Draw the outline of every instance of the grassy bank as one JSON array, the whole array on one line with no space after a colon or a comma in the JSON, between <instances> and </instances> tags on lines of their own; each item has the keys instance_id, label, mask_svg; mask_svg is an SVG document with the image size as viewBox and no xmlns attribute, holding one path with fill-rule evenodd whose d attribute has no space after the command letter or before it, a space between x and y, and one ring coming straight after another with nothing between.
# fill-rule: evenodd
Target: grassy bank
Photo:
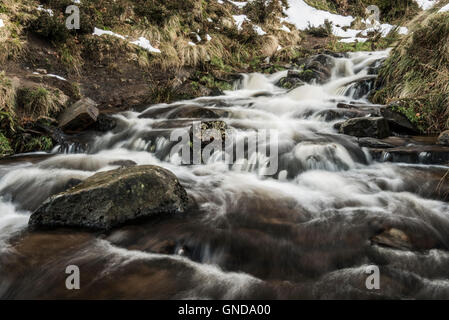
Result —
<instances>
[{"instance_id":1,"label":"grassy bank","mask_svg":"<svg viewBox=\"0 0 449 320\"><path fill-rule=\"evenodd\" d=\"M449 17L449 13L438 13L439 9L449 1L443 1L434 8L421 14L411 21L409 25L412 32L397 45L381 70L379 83L383 87L374 95L373 100L380 103L394 103L397 109L403 113L425 133L438 133L449 128Z\"/></svg>"}]
</instances>

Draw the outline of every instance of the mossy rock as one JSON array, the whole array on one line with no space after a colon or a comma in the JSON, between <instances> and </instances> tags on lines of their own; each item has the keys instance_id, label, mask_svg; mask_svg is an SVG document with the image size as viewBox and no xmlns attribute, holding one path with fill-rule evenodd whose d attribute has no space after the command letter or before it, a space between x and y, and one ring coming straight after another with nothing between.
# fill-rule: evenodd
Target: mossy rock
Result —
<instances>
[{"instance_id":1,"label":"mossy rock","mask_svg":"<svg viewBox=\"0 0 449 320\"><path fill-rule=\"evenodd\" d=\"M188 195L174 174L163 168L155 166L133 166L105 172L98 173L71 189L48 199L43 205L32 214L29 225L35 228L50 227L75 227L106 230L138 219L185 212L188 205Z\"/></svg>"}]
</instances>

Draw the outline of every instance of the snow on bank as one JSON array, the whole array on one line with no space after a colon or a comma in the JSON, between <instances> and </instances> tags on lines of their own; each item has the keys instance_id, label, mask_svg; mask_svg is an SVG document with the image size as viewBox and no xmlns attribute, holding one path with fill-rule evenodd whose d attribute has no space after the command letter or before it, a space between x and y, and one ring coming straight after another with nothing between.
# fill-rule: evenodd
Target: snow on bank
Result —
<instances>
[{"instance_id":1,"label":"snow on bank","mask_svg":"<svg viewBox=\"0 0 449 320\"><path fill-rule=\"evenodd\" d=\"M426 10L430 9L431 8L436 4L437 0L415 0L415 1L419 6L421 9Z\"/></svg>"},{"instance_id":2,"label":"snow on bank","mask_svg":"<svg viewBox=\"0 0 449 320\"><path fill-rule=\"evenodd\" d=\"M93 35L100 36L104 35L108 35L112 36L125 40L125 37L119 34L115 33L111 31L105 30L100 29L95 27L94 30Z\"/></svg>"},{"instance_id":3,"label":"snow on bank","mask_svg":"<svg viewBox=\"0 0 449 320\"><path fill-rule=\"evenodd\" d=\"M4 27L4 23L2 19L0 19L0 28L3 28Z\"/></svg>"},{"instance_id":4,"label":"snow on bank","mask_svg":"<svg viewBox=\"0 0 449 320\"><path fill-rule=\"evenodd\" d=\"M240 30L241 32L243 23L246 22L251 23L251 20L245 15L233 15L233 18L236 26L239 32ZM266 33L261 27L257 25L253 25L253 28L256 33L260 36L262 36L266 34Z\"/></svg>"},{"instance_id":5,"label":"snow on bank","mask_svg":"<svg viewBox=\"0 0 449 320\"><path fill-rule=\"evenodd\" d=\"M54 14L53 10L49 9L46 9L42 6L44 5L39 5L37 8L38 12L39 11L47 12L52 18Z\"/></svg>"},{"instance_id":6,"label":"snow on bank","mask_svg":"<svg viewBox=\"0 0 449 320\"><path fill-rule=\"evenodd\" d=\"M149 40L143 37L141 37L137 40L130 43L133 44L134 44L150 52L158 53L162 53L161 52L159 49L155 48L151 45Z\"/></svg>"},{"instance_id":7,"label":"snow on bank","mask_svg":"<svg viewBox=\"0 0 449 320\"><path fill-rule=\"evenodd\" d=\"M62 81L66 81L68 80L63 77L53 74L47 74L46 76L55 78Z\"/></svg>"},{"instance_id":8,"label":"snow on bank","mask_svg":"<svg viewBox=\"0 0 449 320\"><path fill-rule=\"evenodd\" d=\"M379 23L374 27L364 30L357 30L349 28L354 20L354 17L350 16L343 16L314 8L310 6L302 0L289 0L289 8L284 11L287 16L287 18L282 19L296 26L300 30L305 30L310 27L318 27L324 24L326 20L331 21L333 28L332 33L338 37L344 38L339 41L349 43L356 41L361 42L368 40L360 36L368 37L368 32L378 31L382 33L383 38L396 27L389 24L381 24ZM404 27L400 27L397 32L400 34L408 34L408 29Z\"/></svg>"},{"instance_id":9,"label":"snow on bank","mask_svg":"<svg viewBox=\"0 0 449 320\"><path fill-rule=\"evenodd\" d=\"M148 39L144 38L145 37L140 37L138 40L130 42L130 43L138 46L150 52L156 53L160 53L162 52L158 49L153 47ZM125 40L130 37L126 36L123 36L119 34L107 30L103 30L95 27L94 30L93 35L98 36L108 35L119 38L123 40Z\"/></svg>"},{"instance_id":10,"label":"snow on bank","mask_svg":"<svg viewBox=\"0 0 449 320\"><path fill-rule=\"evenodd\" d=\"M289 0L289 8L284 11L288 17L284 20L296 26L300 30L304 30L308 28L309 24L313 27L317 27L324 24L325 20L328 20L334 24L334 26L345 27L349 27L354 20L353 16L343 16L335 14L325 11L317 9L308 5L302 0Z\"/></svg>"},{"instance_id":11,"label":"snow on bank","mask_svg":"<svg viewBox=\"0 0 449 320\"><path fill-rule=\"evenodd\" d=\"M245 7L247 4L247 2L237 2L229 0L227 0L231 3L241 9Z\"/></svg>"},{"instance_id":12,"label":"snow on bank","mask_svg":"<svg viewBox=\"0 0 449 320\"><path fill-rule=\"evenodd\" d=\"M447 4L447 5L441 8L438 12L441 13L448 12L449 10L449 4Z\"/></svg>"}]
</instances>

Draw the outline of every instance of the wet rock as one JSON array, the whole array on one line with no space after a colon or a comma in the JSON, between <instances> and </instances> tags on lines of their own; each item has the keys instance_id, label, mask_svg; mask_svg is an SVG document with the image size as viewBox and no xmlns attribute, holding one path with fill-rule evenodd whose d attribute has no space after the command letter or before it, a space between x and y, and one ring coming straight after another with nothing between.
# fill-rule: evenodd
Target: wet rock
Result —
<instances>
[{"instance_id":1,"label":"wet rock","mask_svg":"<svg viewBox=\"0 0 449 320\"><path fill-rule=\"evenodd\" d=\"M385 162L399 162L415 164L442 164L444 165L449 163L449 147L434 145L422 146L424 145L412 145L410 146L405 146L392 148L387 150L382 149L371 149L370 152L373 158L378 161Z\"/></svg>"},{"instance_id":2,"label":"wet rock","mask_svg":"<svg viewBox=\"0 0 449 320\"><path fill-rule=\"evenodd\" d=\"M367 115L365 112L354 109L328 109L330 110L325 110L321 111L316 115L320 117L321 117L326 121L333 121L339 119L348 119L352 118L363 117Z\"/></svg>"},{"instance_id":3,"label":"wet rock","mask_svg":"<svg viewBox=\"0 0 449 320\"><path fill-rule=\"evenodd\" d=\"M94 129L101 132L107 132L112 130L116 128L117 124L117 120L113 117L109 115L104 114L100 114L97 118L97 121L94 126Z\"/></svg>"},{"instance_id":4,"label":"wet rock","mask_svg":"<svg viewBox=\"0 0 449 320\"><path fill-rule=\"evenodd\" d=\"M62 130L67 131L73 131L78 132L88 127L96 122L99 115L99 111L95 102L89 98L83 98L75 103L71 106L63 111L63 113L59 116L58 120L59 126Z\"/></svg>"},{"instance_id":5,"label":"wet rock","mask_svg":"<svg viewBox=\"0 0 449 320\"><path fill-rule=\"evenodd\" d=\"M281 79L276 85L285 89L294 89L305 84L305 83L301 78L302 72L297 70L289 70L287 74L287 77Z\"/></svg>"},{"instance_id":6,"label":"wet rock","mask_svg":"<svg viewBox=\"0 0 449 320\"><path fill-rule=\"evenodd\" d=\"M201 142L201 148L203 148L209 144L214 140L221 139L223 147L225 144L226 136L228 128L227 124L224 121L219 120L215 121L209 121L201 122L201 125L198 127L192 127L190 131L190 135L192 139L196 139Z\"/></svg>"},{"instance_id":7,"label":"wet rock","mask_svg":"<svg viewBox=\"0 0 449 320\"><path fill-rule=\"evenodd\" d=\"M131 160L119 160L111 162L108 164L114 166L119 166L123 168L124 167L129 167L136 166L137 164L137 163Z\"/></svg>"},{"instance_id":8,"label":"wet rock","mask_svg":"<svg viewBox=\"0 0 449 320\"><path fill-rule=\"evenodd\" d=\"M340 133L358 137L372 137L381 139L389 136L390 134L388 123L384 118L380 117L373 117L371 118L367 117L362 118L354 118L347 121L341 125L340 129Z\"/></svg>"},{"instance_id":9,"label":"wet rock","mask_svg":"<svg viewBox=\"0 0 449 320\"><path fill-rule=\"evenodd\" d=\"M56 141L59 146L58 151L60 153L83 153L87 151L89 147L87 142L82 139L81 135L71 135L65 134L59 127L52 132L52 138Z\"/></svg>"},{"instance_id":10,"label":"wet rock","mask_svg":"<svg viewBox=\"0 0 449 320\"><path fill-rule=\"evenodd\" d=\"M355 109L359 111L363 112L368 115L379 117L381 116L381 110L386 107L383 105L366 104L354 103L355 104L349 103L351 104L345 103L338 103L336 108L343 109Z\"/></svg>"},{"instance_id":11,"label":"wet rock","mask_svg":"<svg viewBox=\"0 0 449 320\"><path fill-rule=\"evenodd\" d=\"M140 114L138 118L141 119L154 119L161 118L165 116L170 112L176 108L173 106L162 107L152 106Z\"/></svg>"},{"instance_id":12,"label":"wet rock","mask_svg":"<svg viewBox=\"0 0 449 320\"><path fill-rule=\"evenodd\" d=\"M372 76L367 76L367 77L357 80L350 84L349 85L346 91L345 96L351 97L354 99L361 99L369 94L373 88L376 78Z\"/></svg>"},{"instance_id":13,"label":"wet rock","mask_svg":"<svg viewBox=\"0 0 449 320\"><path fill-rule=\"evenodd\" d=\"M373 138L367 137L363 138L359 138L358 142L359 142L360 147L375 148L382 148L386 149L390 148L394 148L395 146L391 144L384 142L381 140Z\"/></svg>"},{"instance_id":14,"label":"wet rock","mask_svg":"<svg viewBox=\"0 0 449 320\"><path fill-rule=\"evenodd\" d=\"M381 114L388 122L391 130L392 131L399 134L415 134L420 131L409 121L407 117L400 113L395 111L391 106L387 107L379 109Z\"/></svg>"},{"instance_id":15,"label":"wet rock","mask_svg":"<svg viewBox=\"0 0 449 320\"><path fill-rule=\"evenodd\" d=\"M373 243L384 246L390 247L395 249L404 250L412 250L413 246L408 235L401 230L393 228L391 228L378 235L375 236L371 239Z\"/></svg>"},{"instance_id":16,"label":"wet rock","mask_svg":"<svg viewBox=\"0 0 449 320\"><path fill-rule=\"evenodd\" d=\"M209 94L209 96L221 96L225 95L224 91L222 89L215 87L216 88L212 88Z\"/></svg>"},{"instance_id":17,"label":"wet rock","mask_svg":"<svg viewBox=\"0 0 449 320\"><path fill-rule=\"evenodd\" d=\"M216 119L220 118L220 114L214 110L198 106L182 106L177 108L172 112L168 115L168 119L184 119L182 118L191 119Z\"/></svg>"},{"instance_id":18,"label":"wet rock","mask_svg":"<svg viewBox=\"0 0 449 320\"><path fill-rule=\"evenodd\" d=\"M72 188L82 183L82 180L73 178L71 179L67 182L63 188L63 190L67 190Z\"/></svg>"},{"instance_id":19,"label":"wet rock","mask_svg":"<svg viewBox=\"0 0 449 320\"><path fill-rule=\"evenodd\" d=\"M445 130L447 131L442 132L439 136L437 140L437 143L440 145L449 146L449 130Z\"/></svg>"},{"instance_id":20,"label":"wet rock","mask_svg":"<svg viewBox=\"0 0 449 320\"><path fill-rule=\"evenodd\" d=\"M314 80L318 83L324 83L330 78L332 73L331 70L334 65L334 58L328 55L320 54L309 59L305 64L304 71L301 76L300 79L304 81L309 83Z\"/></svg>"},{"instance_id":21,"label":"wet rock","mask_svg":"<svg viewBox=\"0 0 449 320\"><path fill-rule=\"evenodd\" d=\"M156 166L135 166L104 172L98 173L71 189L50 198L38 209L30 217L29 225L34 228L45 227L78 227L94 229L109 229L139 218L148 218L163 214L169 214L185 212L189 200L186 192L174 174L167 170Z\"/></svg>"}]
</instances>

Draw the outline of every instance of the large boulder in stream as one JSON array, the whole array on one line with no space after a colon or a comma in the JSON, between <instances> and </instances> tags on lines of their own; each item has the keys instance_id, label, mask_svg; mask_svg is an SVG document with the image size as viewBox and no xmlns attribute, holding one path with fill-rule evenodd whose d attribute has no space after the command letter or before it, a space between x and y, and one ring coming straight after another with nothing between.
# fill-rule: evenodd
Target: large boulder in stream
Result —
<instances>
[{"instance_id":1,"label":"large boulder in stream","mask_svg":"<svg viewBox=\"0 0 449 320\"><path fill-rule=\"evenodd\" d=\"M176 176L168 170L155 166L132 166L110 171L98 173L71 189L50 198L38 209L32 214L28 224L32 227L76 227L105 230L115 227L136 219L147 218L163 214L184 213L188 205L188 197L186 191L180 184Z\"/></svg>"},{"instance_id":2,"label":"large boulder in stream","mask_svg":"<svg viewBox=\"0 0 449 320\"><path fill-rule=\"evenodd\" d=\"M361 118L355 118L345 121L340 127L340 133L341 133L357 137L371 137L380 139L388 137L390 135L390 131L389 126L387 120L381 117L363 117Z\"/></svg>"}]
</instances>

